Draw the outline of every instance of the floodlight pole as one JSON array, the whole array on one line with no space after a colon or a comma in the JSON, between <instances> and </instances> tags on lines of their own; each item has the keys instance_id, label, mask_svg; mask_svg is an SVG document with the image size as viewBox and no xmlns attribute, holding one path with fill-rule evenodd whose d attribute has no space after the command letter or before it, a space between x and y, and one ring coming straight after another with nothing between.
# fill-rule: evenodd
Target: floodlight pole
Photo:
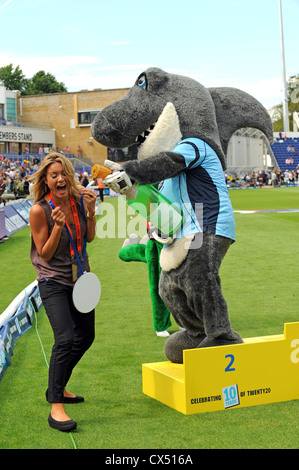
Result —
<instances>
[{"instance_id":1,"label":"floodlight pole","mask_svg":"<svg viewBox=\"0 0 299 470\"><path fill-rule=\"evenodd\" d=\"M284 44L283 28L282 13L282 9L281 0L278 0L279 5L280 27L281 48L282 64L282 72L283 94L283 120L284 132L289 132L289 119L288 102L287 91L286 76L285 65Z\"/></svg>"}]
</instances>

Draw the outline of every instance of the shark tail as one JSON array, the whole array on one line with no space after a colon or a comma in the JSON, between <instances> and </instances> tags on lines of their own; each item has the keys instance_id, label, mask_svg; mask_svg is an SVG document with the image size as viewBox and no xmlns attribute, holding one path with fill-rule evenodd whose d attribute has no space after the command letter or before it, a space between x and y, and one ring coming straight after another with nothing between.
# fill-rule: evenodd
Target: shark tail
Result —
<instances>
[{"instance_id":1,"label":"shark tail","mask_svg":"<svg viewBox=\"0 0 299 470\"><path fill-rule=\"evenodd\" d=\"M225 155L227 154L228 143L234 132L241 128L250 127L258 129L264 133L271 144L273 140L273 128L271 119L269 114L262 104L252 96L243 91L236 88L222 87L217 88L210 88L208 89L212 97L215 106L216 116L222 148Z\"/></svg>"}]
</instances>

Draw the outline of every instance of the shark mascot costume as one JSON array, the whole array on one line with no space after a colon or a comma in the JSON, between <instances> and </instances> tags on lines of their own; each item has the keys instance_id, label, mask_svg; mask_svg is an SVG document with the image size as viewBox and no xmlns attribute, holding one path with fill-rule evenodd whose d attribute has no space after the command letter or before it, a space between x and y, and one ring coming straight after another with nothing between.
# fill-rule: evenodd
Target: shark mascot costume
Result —
<instances>
[{"instance_id":1,"label":"shark mascot costume","mask_svg":"<svg viewBox=\"0 0 299 470\"><path fill-rule=\"evenodd\" d=\"M271 119L265 108L254 98L241 90L233 88L207 88L190 78L166 72L158 68L150 68L139 75L134 85L125 97L100 111L93 122L92 135L100 143L108 147L123 148L139 142L141 146L137 160L128 161L120 165L105 160L105 165L116 171L105 179L108 186L132 199L136 182L140 185L160 183L159 189L171 202L179 204L184 214L184 224L174 240L166 240L157 233L156 238L165 243L160 255L161 273L159 284L159 293L181 329L165 340L165 353L170 362L183 363L183 350L197 348L242 343L242 337L231 326L226 302L222 293L219 275L220 265L235 236L234 216L225 182L226 156L229 141L234 132L243 127L252 127L261 130L272 143L273 133ZM117 184L121 175L124 181L123 185Z\"/></svg>"}]
</instances>

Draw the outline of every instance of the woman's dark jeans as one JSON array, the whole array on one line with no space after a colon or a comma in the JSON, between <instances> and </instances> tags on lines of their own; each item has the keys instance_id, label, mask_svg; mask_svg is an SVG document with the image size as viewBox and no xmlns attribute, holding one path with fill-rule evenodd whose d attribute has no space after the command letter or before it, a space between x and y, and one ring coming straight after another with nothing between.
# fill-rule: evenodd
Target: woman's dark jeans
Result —
<instances>
[{"instance_id":1,"label":"woman's dark jeans","mask_svg":"<svg viewBox=\"0 0 299 470\"><path fill-rule=\"evenodd\" d=\"M74 307L72 299L72 287L61 284L51 280L39 282L40 295L52 328L55 342L52 351L49 367L49 377L48 388L46 396L49 403L63 403L63 397L64 389L70 377L75 366L91 345L94 339L94 326L95 314L94 310L88 313L81 313Z\"/></svg>"}]
</instances>

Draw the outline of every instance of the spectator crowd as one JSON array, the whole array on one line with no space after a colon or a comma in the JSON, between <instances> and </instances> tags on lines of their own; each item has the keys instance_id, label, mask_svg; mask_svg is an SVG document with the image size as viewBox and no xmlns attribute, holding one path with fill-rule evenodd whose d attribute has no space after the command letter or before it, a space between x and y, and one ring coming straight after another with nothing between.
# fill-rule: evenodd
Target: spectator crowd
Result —
<instances>
[{"instance_id":1,"label":"spectator crowd","mask_svg":"<svg viewBox=\"0 0 299 470\"><path fill-rule=\"evenodd\" d=\"M10 159L5 155L0 155L0 203L5 204L7 200L22 197L27 197L30 193L32 183L30 179L31 175L35 173L40 165L41 159L36 156L33 157L32 161L25 159L21 161ZM90 177L89 175L85 170L84 172L76 170L75 176L83 186L88 186Z\"/></svg>"},{"instance_id":2,"label":"spectator crowd","mask_svg":"<svg viewBox=\"0 0 299 470\"><path fill-rule=\"evenodd\" d=\"M34 156L30 161L25 159L21 161L10 159L5 155L0 155L0 203L5 204L8 199L14 199L20 197L27 197L30 193L30 188L32 183L30 179L31 175L37 171L41 160L38 156ZM248 173L236 172L231 172L227 171L225 174L226 183L228 187L240 187L245 188L250 187L254 188L259 187L271 187L287 185L299 185L299 164L295 169L277 170L270 170L252 171ZM75 169L75 176L81 185L86 186L90 183L90 175L85 171L79 171ZM103 184L99 181L93 184L97 184L101 191L101 198L103 201Z\"/></svg>"},{"instance_id":3,"label":"spectator crowd","mask_svg":"<svg viewBox=\"0 0 299 470\"><path fill-rule=\"evenodd\" d=\"M36 157L32 163L28 160L23 160L22 162L10 160L6 155L0 155L0 202L5 202L5 199L1 197L5 194L12 194L16 196L28 196L30 183L29 178L32 173L38 168L39 161Z\"/></svg>"},{"instance_id":4,"label":"spectator crowd","mask_svg":"<svg viewBox=\"0 0 299 470\"><path fill-rule=\"evenodd\" d=\"M244 174L239 173L235 172L231 173L225 173L225 177L228 188L229 187L239 186L244 188L249 187L264 187L271 186L271 187L287 185L292 185L294 186L299 184L299 165L297 165L296 169L292 170L291 169L281 170L270 170L252 171L248 173Z\"/></svg>"}]
</instances>

